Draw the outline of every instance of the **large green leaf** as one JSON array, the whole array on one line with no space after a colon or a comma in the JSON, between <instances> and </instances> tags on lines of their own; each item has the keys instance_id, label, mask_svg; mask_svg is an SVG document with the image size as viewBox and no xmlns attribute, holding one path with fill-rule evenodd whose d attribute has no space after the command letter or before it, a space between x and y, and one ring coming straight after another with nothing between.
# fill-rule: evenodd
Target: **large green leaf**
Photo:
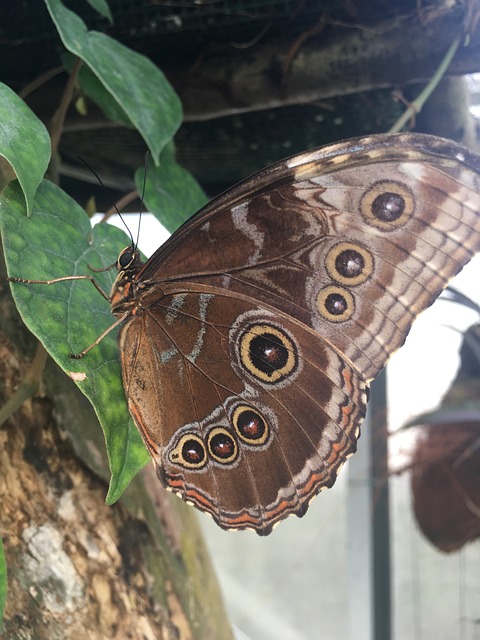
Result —
<instances>
[{"instance_id":1,"label":"large green leaf","mask_svg":"<svg viewBox=\"0 0 480 640\"><path fill-rule=\"evenodd\" d=\"M148 59L102 33L88 30L84 22L58 0L44 0L66 49L84 61L109 93L123 109L133 125L142 135L150 150L155 163L158 164L160 154L164 146L173 136L180 124L182 115L180 101L161 71Z\"/></svg>"},{"instance_id":2,"label":"large green leaf","mask_svg":"<svg viewBox=\"0 0 480 640\"><path fill-rule=\"evenodd\" d=\"M20 98L7 86L0 82L0 154L9 162L18 178L24 194L28 213L30 215L36 190L45 173L50 159L51 151L49 134L43 124Z\"/></svg>"},{"instance_id":3,"label":"large green leaf","mask_svg":"<svg viewBox=\"0 0 480 640\"><path fill-rule=\"evenodd\" d=\"M149 159L147 166L147 178L145 182L144 198L148 211L153 213L166 229L172 233L207 202L207 197L193 176L176 162L172 142L166 146L161 155L159 164L156 168ZM134 174L138 192L142 194L144 181L144 170L140 169Z\"/></svg>"},{"instance_id":4,"label":"large green leaf","mask_svg":"<svg viewBox=\"0 0 480 640\"><path fill-rule=\"evenodd\" d=\"M75 381L94 406L103 429L112 476L108 499L111 503L118 498L133 476L148 460L147 452L128 412L122 386L115 330L108 335L81 360L73 360L68 357L69 352L78 353L91 344L115 319L110 312L109 304L88 280L74 280L49 285L11 283L12 293L24 322L39 339L53 358ZM0 200L0 224L8 276L40 280L80 274L93 274L88 265L99 269L114 263L120 250L130 242L121 230L106 224L100 224L91 229L90 220L82 209L62 191L51 183L43 181L38 189L31 218L26 218L24 202L18 184L14 182L4 191ZM109 292L115 273L111 271L93 275L105 291Z\"/></svg>"},{"instance_id":5,"label":"large green leaf","mask_svg":"<svg viewBox=\"0 0 480 640\"><path fill-rule=\"evenodd\" d=\"M3 623L3 613L5 605L7 592L7 572L6 561L4 552L2 539L0 537L0 631Z\"/></svg>"},{"instance_id":6,"label":"large green leaf","mask_svg":"<svg viewBox=\"0 0 480 640\"><path fill-rule=\"evenodd\" d=\"M78 83L84 94L100 107L107 119L124 125L128 127L133 127L133 123L125 111L115 98L105 87L95 74L86 65L82 65L79 71L78 78ZM62 56L62 63L69 72L73 67L74 63L77 58L66 51Z\"/></svg>"}]
</instances>

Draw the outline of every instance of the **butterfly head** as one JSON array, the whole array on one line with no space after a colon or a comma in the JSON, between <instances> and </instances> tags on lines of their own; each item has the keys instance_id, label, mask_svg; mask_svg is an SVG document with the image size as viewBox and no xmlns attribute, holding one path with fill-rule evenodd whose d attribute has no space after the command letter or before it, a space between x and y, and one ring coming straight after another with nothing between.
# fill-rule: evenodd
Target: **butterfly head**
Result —
<instances>
[{"instance_id":1,"label":"butterfly head","mask_svg":"<svg viewBox=\"0 0 480 640\"><path fill-rule=\"evenodd\" d=\"M118 272L127 275L129 274L134 275L140 269L143 264L140 253L136 247L132 244L122 250L118 257L116 265Z\"/></svg>"},{"instance_id":2,"label":"butterfly head","mask_svg":"<svg viewBox=\"0 0 480 640\"><path fill-rule=\"evenodd\" d=\"M119 315L136 306L136 289L134 282L136 276L143 266L143 262L139 250L132 244L122 250L117 259L116 266L118 273L111 291L110 300L112 313Z\"/></svg>"}]
</instances>

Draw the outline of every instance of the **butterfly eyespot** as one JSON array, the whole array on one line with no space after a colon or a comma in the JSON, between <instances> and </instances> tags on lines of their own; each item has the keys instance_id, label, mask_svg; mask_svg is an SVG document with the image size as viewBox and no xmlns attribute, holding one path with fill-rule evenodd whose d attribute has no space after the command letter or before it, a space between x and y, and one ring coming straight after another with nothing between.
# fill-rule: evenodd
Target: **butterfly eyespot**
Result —
<instances>
[{"instance_id":1,"label":"butterfly eyespot","mask_svg":"<svg viewBox=\"0 0 480 640\"><path fill-rule=\"evenodd\" d=\"M268 423L258 411L247 405L238 405L233 412L232 419L233 425L238 436L243 442L251 446L261 446L268 440L270 433L270 429Z\"/></svg>"},{"instance_id":2,"label":"butterfly eyespot","mask_svg":"<svg viewBox=\"0 0 480 640\"><path fill-rule=\"evenodd\" d=\"M405 185L399 182L384 180L372 184L362 197L360 205L361 212L366 222L371 225L383 231L390 231L404 226L414 213L415 207L415 199L410 189Z\"/></svg>"},{"instance_id":3,"label":"butterfly eyespot","mask_svg":"<svg viewBox=\"0 0 480 640\"><path fill-rule=\"evenodd\" d=\"M352 286L356 286L365 282L371 277L374 269L374 262L372 254L362 246L347 242L341 242L330 249L327 255L325 263L327 271L332 279L342 284Z\"/></svg>"},{"instance_id":4,"label":"butterfly eyespot","mask_svg":"<svg viewBox=\"0 0 480 640\"><path fill-rule=\"evenodd\" d=\"M338 286L327 286L319 291L316 302L317 308L323 318L332 322L343 322L351 318L355 310L355 305L353 295L347 290Z\"/></svg>"},{"instance_id":5,"label":"butterfly eyespot","mask_svg":"<svg viewBox=\"0 0 480 640\"><path fill-rule=\"evenodd\" d=\"M192 469L200 469L207 463L207 456L205 446L202 440L194 434L186 434L180 438L175 448L169 453L169 459L171 463Z\"/></svg>"},{"instance_id":6,"label":"butterfly eyespot","mask_svg":"<svg viewBox=\"0 0 480 640\"><path fill-rule=\"evenodd\" d=\"M207 440L209 454L215 461L221 464L230 464L235 461L238 456L238 446L235 440L229 432L224 429L219 427L215 427L209 432Z\"/></svg>"},{"instance_id":7,"label":"butterfly eyespot","mask_svg":"<svg viewBox=\"0 0 480 640\"><path fill-rule=\"evenodd\" d=\"M272 325L266 324L251 325L242 335L240 339L240 348L239 352L241 363L251 375L265 383L276 383L291 375L297 367L298 361L296 345L287 333Z\"/></svg>"}]
</instances>

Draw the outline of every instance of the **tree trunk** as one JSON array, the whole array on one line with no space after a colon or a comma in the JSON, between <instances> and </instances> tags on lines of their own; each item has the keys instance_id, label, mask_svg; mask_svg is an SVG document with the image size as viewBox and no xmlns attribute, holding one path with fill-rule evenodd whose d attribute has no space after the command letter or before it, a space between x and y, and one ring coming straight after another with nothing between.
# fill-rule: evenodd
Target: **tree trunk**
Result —
<instances>
[{"instance_id":1,"label":"tree trunk","mask_svg":"<svg viewBox=\"0 0 480 640\"><path fill-rule=\"evenodd\" d=\"M3 638L33 637L37 640L78 638L101 639L223 640L232 638L221 598L193 510L165 492L158 482L150 465L131 485L121 503L108 508L103 501L106 493L104 452L95 441L102 438L99 424L93 437L90 428L95 422L93 410L74 385L53 363L49 363L40 393L23 404L0 429L0 533L4 541L8 572L8 589ZM21 381L31 359L35 341L21 325L2 272L1 276L0 371L2 401L11 396ZM81 442L71 442L67 429L74 422L85 431ZM76 451L89 458L80 462Z\"/></svg>"}]
</instances>

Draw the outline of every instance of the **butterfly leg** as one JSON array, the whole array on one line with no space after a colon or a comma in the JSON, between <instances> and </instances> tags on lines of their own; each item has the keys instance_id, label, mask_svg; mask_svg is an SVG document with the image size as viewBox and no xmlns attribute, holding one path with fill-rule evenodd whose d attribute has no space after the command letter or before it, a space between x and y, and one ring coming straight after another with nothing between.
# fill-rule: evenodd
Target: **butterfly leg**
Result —
<instances>
[{"instance_id":1,"label":"butterfly leg","mask_svg":"<svg viewBox=\"0 0 480 640\"><path fill-rule=\"evenodd\" d=\"M110 333L114 329L122 323L130 315L130 311L127 311L120 317L101 334L94 342L81 352L77 354L69 353L68 357L72 359L80 359L84 357L89 351L100 343L102 339Z\"/></svg>"},{"instance_id":2,"label":"butterfly leg","mask_svg":"<svg viewBox=\"0 0 480 640\"><path fill-rule=\"evenodd\" d=\"M40 284L49 285L61 282L75 280L81 280L85 279L91 281L99 293L108 301L111 301L109 296L96 281L93 276L87 275L73 275L71 276L65 276L56 278L49 280L37 280L21 278L11 277L7 277L8 282L12 282L30 284Z\"/></svg>"}]
</instances>

